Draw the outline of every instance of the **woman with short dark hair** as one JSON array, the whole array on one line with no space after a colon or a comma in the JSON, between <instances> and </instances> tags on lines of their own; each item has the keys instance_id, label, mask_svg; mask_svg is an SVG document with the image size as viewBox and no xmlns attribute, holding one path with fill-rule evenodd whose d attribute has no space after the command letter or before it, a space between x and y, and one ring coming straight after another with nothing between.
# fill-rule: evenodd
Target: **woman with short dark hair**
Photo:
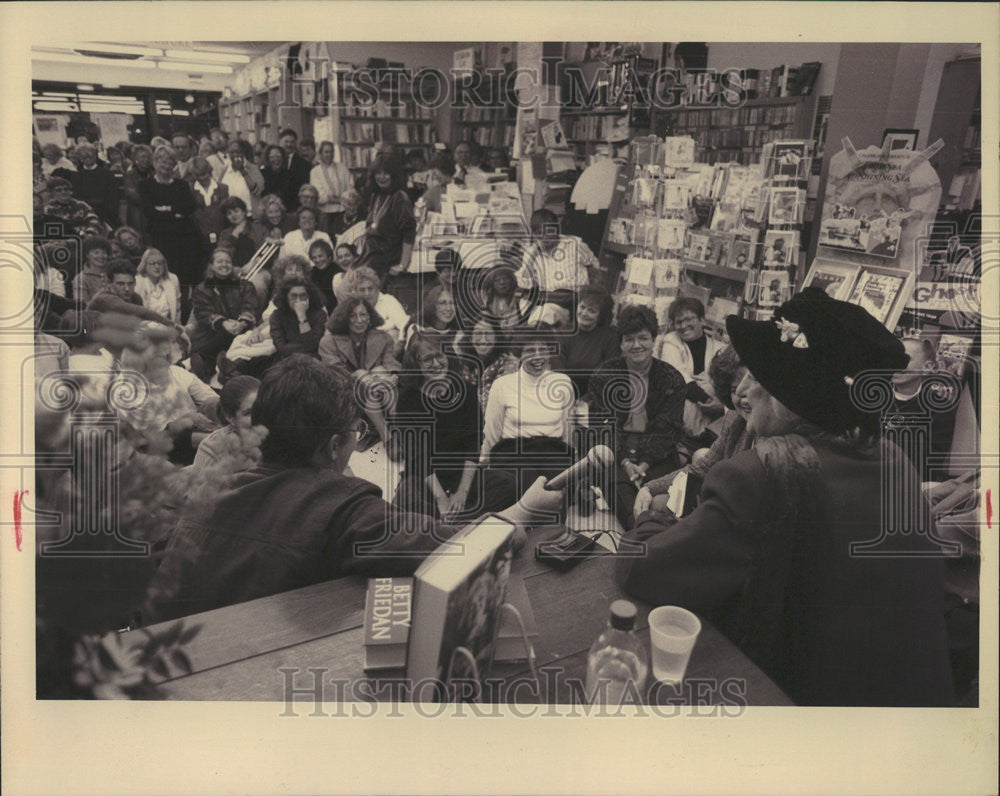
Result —
<instances>
[{"instance_id":1,"label":"woman with short dark hair","mask_svg":"<svg viewBox=\"0 0 1000 796\"><path fill-rule=\"evenodd\" d=\"M631 525L632 511L638 489L646 478L662 475L676 468L678 463L677 445L683 431L684 380L676 369L652 356L654 341L658 326L655 315L649 307L627 304L621 311L618 321L619 356L602 364L590 378L585 399L589 407L591 428L612 424L615 430L616 464L613 480L615 513L625 526Z\"/></svg>"},{"instance_id":2,"label":"woman with short dark hair","mask_svg":"<svg viewBox=\"0 0 1000 796\"><path fill-rule=\"evenodd\" d=\"M602 363L616 357L620 350L617 332L611 325L613 302L610 295L604 291L593 287L587 287L581 290L577 300L573 333L563 339L563 353L556 367L571 377L578 394L582 396L586 391L590 376Z\"/></svg>"}]
</instances>

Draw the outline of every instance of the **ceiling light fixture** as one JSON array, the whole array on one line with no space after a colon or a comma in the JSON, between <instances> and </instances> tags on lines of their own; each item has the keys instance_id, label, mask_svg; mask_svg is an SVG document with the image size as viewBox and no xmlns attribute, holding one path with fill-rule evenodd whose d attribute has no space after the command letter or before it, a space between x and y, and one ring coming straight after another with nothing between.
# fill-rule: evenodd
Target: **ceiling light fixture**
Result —
<instances>
[{"instance_id":1,"label":"ceiling light fixture","mask_svg":"<svg viewBox=\"0 0 1000 796\"><path fill-rule=\"evenodd\" d=\"M48 52L33 52L32 61L41 61L96 66L110 66L122 68L155 69L157 64L152 61L138 60L123 62L124 61L107 58L91 57L76 54Z\"/></svg>"},{"instance_id":2,"label":"ceiling light fixture","mask_svg":"<svg viewBox=\"0 0 1000 796\"><path fill-rule=\"evenodd\" d=\"M217 64L191 63L185 63L169 61L159 61L158 65L160 69L175 71L194 72L227 74L231 74L233 70L231 66L225 66Z\"/></svg>"},{"instance_id":3,"label":"ceiling light fixture","mask_svg":"<svg viewBox=\"0 0 1000 796\"><path fill-rule=\"evenodd\" d=\"M78 52L83 52L106 53L118 55L126 55L159 57L163 57L163 50L159 49L137 46L98 42L82 42L69 45Z\"/></svg>"},{"instance_id":4,"label":"ceiling light fixture","mask_svg":"<svg viewBox=\"0 0 1000 796\"><path fill-rule=\"evenodd\" d=\"M251 59L249 56L236 53L213 52L190 50L182 50L168 49L165 54L169 58L184 60L185 59L193 59L198 61L211 62L236 63L249 63Z\"/></svg>"}]
</instances>

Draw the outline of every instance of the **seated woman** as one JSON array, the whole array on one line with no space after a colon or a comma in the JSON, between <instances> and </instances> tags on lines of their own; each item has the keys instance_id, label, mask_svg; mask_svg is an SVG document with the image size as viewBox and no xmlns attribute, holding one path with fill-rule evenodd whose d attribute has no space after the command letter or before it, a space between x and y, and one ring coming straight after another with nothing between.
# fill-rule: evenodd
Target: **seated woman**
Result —
<instances>
[{"instance_id":1,"label":"seated woman","mask_svg":"<svg viewBox=\"0 0 1000 796\"><path fill-rule=\"evenodd\" d=\"M341 243L337 245L334 251L334 258L337 265L341 269L341 273L334 275L332 282L332 287L335 298L339 302L356 293L357 283L357 270L360 266L357 250L352 244Z\"/></svg>"},{"instance_id":2,"label":"seated woman","mask_svg":"<svg viewBox=\"0 0 1000 796\"><path fill-rule=\"evenodd\" d=\"M382 324L378 328L382 331L388 333L396 343L401 340L403 331L410 322L410 317L397 299L393 296L380 290L378 276L374 270L366 266L362 266L354 270L353 275L356 281L355 292L357 296L368 302L383 320Z\"/></svg>"},{"instance_id":3,"label":"seated woman","mask_svg":"<svg viewBox=\"0 0 1000 796\"><path fill-rule=\"evenodd\" d=\"M293 254L308 257L309 247L315 240L322 240L332 247L332 242L327 234L317 229L318 223L318 211L309 207L301 207L296 214L298 221L298 228L288 233L284 237L283 254Z\"/></svg>"},{"instance_id":4,"label":"seated woman","mask_svg":"<svg viewBox=\"0 0 1000 796\"><path fill-rule=\"evenodd\" d=\"M141 259L144 253L144 248L141 235L135 228L128 226L121 226L113 233L112 244L117 244L121 250L122 254L132 262L134 266L138 266Z\"/></svg>"},{"instance_id":5,"label":"seated woman","mask_svg":"<svg viewBox=\"0 0 1000 796\"><path fill-rule=\"evenodd\" d=\"M481 299L480 317L500 328L510 328L522 324L525 319L517 295L518 288L515 273L511 267L502 264L491 268L483 278L480 289Z\"/></svg>"},{"instance_id":6,"label":"seated woman","mask_svg":"<svg viewBox=\"0 0 1000 796\"><path fill-rule=\"evenodd\" d=\"M320 293L312 283L301 277L290 277L286 276L277 289L274 300L275 310L270 316L269 322L271 337L279 359L297 353L317 356L319 342L324 333L327 316Z\"/></svg>"},{"instance_id":7,"label":"seated woman","mask_svg":"<svg viewBox=\"0 0 1000 796\"><path fill-rule=\"evenodd\" d=\"M598 260L587 245L577 236L561 235L558 217L551 210L539 209L532 214L530 223L533 242L524 253L522 266L517 273L517 285L523 290L537 296L542 306L554 298L558 300L557 291L577 291L590 283L590 271L599 268Z\"/></svg>"},{"instance_id":8,"label":"seated woman","mask_svg":"<svg viewBox=\"0 0 1000 796\"><path fill-rule=\"evenodd\" d=\"M570 376L580 397L586 392L589 378L599 365L618 356L620 349L617 332L611 325L613 301L606 292L590 287L581 290L576 309L573 333L562 339L562 355L554 367Z\"/></svg>"},{"instance_id":9,"label":"seated woman","mask_svg":"<svg viewBox=\"0 0 1000 796\"><path fill-rule=\"evenodd\" d=\"M209 264L204 282L195 288L192 298L192 313L196 320L196 325L192 339L191 368L204 381L210 380L215 371L217 358L227 350L235 337L258 323L259 313L257 296L252 284L238 277L235 272L228 249L216 249Z\"/></svg>"},{"instance_id":10,"label":"seated woman","mask_svg":"<svg viewBox=\"0 0 1000 796\"><path fill-rule=\"evenodd\" d=\"M455 345L456 371L467 382L477 386L480 405L484 411L492 384L499 377L516 371L520 365L518 356L511 352L509 342L504 333L485 320L478 320L469 332L463 332L457 337Z\"/></svg>"},{"instance_id":11,"label":"seated woman","mask_svg":"<svg viewBox=\"0 0 1000 796\"><path fill-rule=\"evenodd\" d=\"M708 425L725 411L717 398L711 392L711 384L708 378L707 369L712 359L724 344L704 332L705 309L701 301L692 297L681 297L672 302L668 310L668 322L673 330L657 338L654 351L654 357L670 364L681 373L687 385L687 399L684 412L684 430L690 444L696 447L703 447L711 443L712 433L705 434Z\"/></svg>"},{"instance_id":12,"label":"seated woman","mask_svg":"<svg viewBox=\"0 0 1000 796\"><path fill-rule=\"evenodd\" d=\"M219 235L218 246L231 250L234 267L242 273L245 266L253 257L268 236L268 232L261 223L251 219L248 214L248 209L244 201L237 197L229 197L220 205L220 209L226 220L227 225ZM249 281L253 284L258 296L258 301L261 305L266 302L273 278L269 269L273 263L273 259L250 277Z\"/></svg>"},{"instance_id":13,"label":"seated woman","mask_svg":"<svg viewBox=\"0 0 1000 796\"><path fill-rule=\"evenodd\" d=\"M325 308L329 313L337 305L337 299L333 290L333 279L343 272L335 262L333 249L327 241L320 239L312 241L308 248L308 257L313 266L310 277L313 284L319 291Z\"/></svg>"},{"instance_id":14,"label":"seated woman","mask_svg":"<svg viewBox=\"0 0 1000 796\"><path fill-rule=\"evenodd\" d=\"M172 322L179 324L181 320L181 297L179 280L177 276L169 272L166 259L158 249L149 247L142 255L136 274L135 292L139 297L146 308L158 313Z\"/></svg>"},{"instance_id":15,"label":"seated woman","mask_svg":"<svg viewBox=\"0 0 1000 796\"><path fill-rule=\"evenodd\" d=\"M556 339L549 329L539 328L529 337L523 337L519 349L519 370L494 380L490 389L485 411L480 466L507 475L505 488L498 484L493 495L489 496L490 506L511 500L511 495L520 494L541 475L550 479L573 463L572 436L573 431L572 412L575 401L572 383L568 377L551 369L551 360L558 352Z\"/></svg>"},{"instance_id":16,"label":"seated woman","mask_svg":"<svg viewBox=\"0 0 1000 796\"><path fill-rule=\"evenodd\" d=\"M395 339L378 328L384 322L367 300L354 296L340 303L329 320L318 348L319 357L325 364L342 367L350 372L365 396L362 407L382 439L388 439L385 411L390 402L385 400L395 392L396 374L401 364L394 358Z\"/></svg>"},{"instance_id":17,"label":"seated woman","mask_svg":"<svg viewBox=\"0 0 1000 796\"><path fill-rule=\"evenodd\" d=\"M228 379L237 374L260 376L274 361L277 351L271 336L270 318L276 309L275 300L271 299L262 313L260 322L252 329L236 337L223 358L219 362L219 380L224 384ZM311 269L310 262L301 256L280 257L273 269L274 283L279 286L288 278L308 279Z\"/></svg>"},{"instance_id":18,"label":"seated woman","mask_svg":"<svg viewBox=\"0 0 1000 796\"><path fill-rule=\"evenodd\" d=\"M266 237L276 241L283 241L285 235L297 228L297 219L287 215L285 204L279 196L268 194L263 197L260 204L261 217L260 221L265 230Z\"/></svg>"},{"instance_id":19,"label":"seated woman","mask_svg":"<svg viewBox=\"0 0 1000 796\"><path fill-rule=\"evenodd\" d=\"M646 482L636 497L633 513L636 517L651 507L658 509L666 507L670 487L679 471L698 477L698 486L714 465L752 446L755 437L747 429L746 422L750 405L737 393L737 389L747 371L732 346L727 344L713 359L709 367L709 375L714 393L719 396L727 409L719 435L710 449L700 449L695 452L690 463L679 470Z\"/></svg>"},{"instance_id":20,"label":"seated woman","mask_svg":"<svg viewBox=\"0 0 1000 796\"><path fill-rule=\"evenodd\" d=\"M614 432L616 465L613 476L613 494L605 494L620 521L627 527L631 524L632 511L638 489L644 479L663 475L678 467L677 444L681 438L685 389L683 378L673 367L653 358L652 353L657 326L655 314L648 306L626 305L619 315L618 332L621 355L601 365L590 378L585 400L589 408L589 425L592 430L612 425Z\"/></svg>"},{"instance_id":21,"label":"seated woman","mask_svg":"<svg viewBox=\"0 0 1000 796\"><path fill-rule=\"evenodd\" d=\"M422 311L419 325L411 321L408 330L419 331L426 339L434 341L448 355L452 355L459 328L457 323L455 301L451 292L441 284L432 288L422 299Z\"/></svg>"},{"instance_id":22,"label":"seated woman","mask_svg":"<svg viewBox=\"0 0 1000 796\"><path fill-rule=\"evenodd\" d=\"M260 459L259 440L252 432L251 410L256 399L260 382L255 377L242 375L231 379L224 385L220 393L217 412L219 421L225 424L222 428L217 429L204 438L198 446L193 463L194 467L221 466L231 472L249 469Z\"/></svg>"},{"instance_id":23,"label":"seated woman","mask_svg":"<svg viewBox=\"0 0 1000 796\"><path fill-rule=\"evenodd\" d=\"M471 495L474 499L470 509L479 514L480 492L477 463L480 446L481 412L474 386L463 381L449 369L448 359L435 340L418 331L411 337L403 357L403 370L406 376L400 379L400 393L390 421L390 455L403 463L403 473L393 503L403 509L451 520L464 512ZM405 431L414 427L424 429L430 443L429 449L420 444L420 435Z\"/></svg>"},{"instance_id":24,"label":"seated woman","mask_svg":"<svg viewBox=\"0 0 1000 796\"><path fill-rule=\"evenodd\" d=\"M353 188L348 188L341 196L340 200L344 211L332 214L327 223L327 231L331 238L337 239L346 232L356 225L365 221L365 214L360 194Z\"/></svg>"},{"instance_id":25,"label":"seated woman","mask_svg":"<svg viewBox=\"0 0 1000 796\"><path fill-rule=\"evenodd\" d=\"M136 372L144 378L149 390L146 400L118 409L119 416L139 437L146 446L155 449L168 448L170 462L181 465L193 464L196 447L207 434L218 427L215 421L218 396L210 387L187 370L173 363L176 329L144 321L135 336L135 340L123 350L121 358L122 371L117 378L124 385L134 380Z\"/></svg>"},{"instance_id":26,"label":"seated woman","mask_svg":"<svg viewBox=\"0 0 1000 796\"><path fill-rule=\"evenodd\" d=\"M704 482L698 507L681 520L661 511L644 513L622 544L644 543L644 555L617 557L618 575L625 592L650 603L679 605L701 614L732 640L798 705L877 706L947 706L954 701L942 604L944 573L940 547L931 532L884 533L885 473L892 473L893 493L922 501L918 475L901 450L881 437L881 411L851 399L859 376L883 382L880 391L888 394L888 377L881 372L904 369L908 361L902 343L861 307L830 298L820 289L807 289L778 308L772 321L753 321L729 316L726 327L733 346L749 372L737 390L749 406L748 428L757 438L754 447L714 466Z\"/></svg>"}]
</instances>

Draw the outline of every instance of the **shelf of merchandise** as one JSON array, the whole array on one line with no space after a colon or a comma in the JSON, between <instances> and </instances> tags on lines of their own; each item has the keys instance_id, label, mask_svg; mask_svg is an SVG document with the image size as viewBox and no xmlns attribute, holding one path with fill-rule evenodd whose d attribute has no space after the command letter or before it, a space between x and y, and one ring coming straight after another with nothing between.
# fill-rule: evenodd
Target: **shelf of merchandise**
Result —
<instances>
[{"instance_id":1,"label":"shelf of merchandise","mask_svg":"<svg viewBox=\"0 0 1000 796\"><path fill-rule=\"evenodd\" d=\"M812 127L816 104L816 95L802 97L770 98L749 100L735 108L719 107L681 106L671 109L659 109L652 111L651 132L659 136L690 136L696 141L696 160L703 163L736 162L746 165L759 162L763 145L773 140L808 139L812 137Z\"/></svg>"}]
</instances>

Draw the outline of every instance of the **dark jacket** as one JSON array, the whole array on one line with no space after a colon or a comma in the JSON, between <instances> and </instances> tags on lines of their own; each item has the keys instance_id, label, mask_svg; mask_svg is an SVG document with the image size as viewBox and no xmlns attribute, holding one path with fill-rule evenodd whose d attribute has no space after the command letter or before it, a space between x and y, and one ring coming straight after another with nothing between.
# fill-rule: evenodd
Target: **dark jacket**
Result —
<instances>
[{"instance_id":1,"label":"dark jacket","mask_svg":"<svg viewBox=\"0 0 1000 796\"><path fill-rule=\"evenodd\" d=\"M579 332L560 341L562 350L560 356L553 360L552 367L569 375L577 389L577 394L582 395L586 392L590 377L601 364L620 356L621 350L616 331L609 326L600 326L585 332Z\"/></svg>"},{"instance_id":2,"label":"dark jacket","mask_svg":"<svg viewBox=\"0 0 1000 796\"><path fill-rule=\"evenodd\" d=\"M341 366L352 372L359 369L369 370L378 366L390 371L398 371L401 366L394 354L396 343L388 333L375 329L370 329L367 335L363 360L358 361L348 335L335 335L327 331L320 341L318 352L320 358L325 364Z\"/></svg>"},{"instance_id":3,"label":"dark jacket","mask_svg":"<svg viewBox=\"0 0 1000 796\"><path fill-rule=\"evenodd\" d=\"M119 211L119 202L120 192L117 180L114 174L100 163L93 169L89 170L81 168L74 172L71 181L73 185L73 194L76 199L85 202L99 214L101 218L113 227L120 226Z\"/></svg>"},{"instance_id":4,"label":"dark jacket","mask_svg":"<svg viewBox=\"0 0 1000 796\"><path fill-rule=\"evenodd\" d=\"M779 516L785 499L755 448L715 464L705 479L698 508L673 525L668 515L648 511L625 539L646 544L640 555L618 557L619 578L628 593L656 604L676 604L707 615L800 705L893 706L943 705L951 702L951 682L943 614L943 565L924 534L888 535L877 556L852 553L852 544L879 540L883 502L880 457L862 454L831 442L812 441L818 463L819 492L805 509L810 519L786 521ZM920 497L918 477L896 446L884 442L881 455L891 467L900 466L904 481L899 494ZM923 549L925 556L893 554L902 545Z\"/></svg>"},{"instance_id":5,"label":"dark jacket","mask_svg":"<svg viewBox=\"0 0 1000 796\"><path fill-rule=\"evenodd\" d=\"M310 330L304 333L300 332L298 318L294 314L278 309L273 312L269 319L271 339L279 356L284 357L297 353L302 353L317 356L318 345L325 332L326 314L322 308L311 309L307 314Z\"/></svg>"},{"instance_id":6,"label":"dark jacket","mask_svg":"<svg viewBox=\"0 0 1000 796\"><path fill-rule=\"evenodd\" d=\"M256 325L258 317L258 303L255 289L250 282L232 276L226 279L211 277L194 289L192 296L192 312L198 322L192 341L193 347L198 347L199 342L214 337L216 332L220 331L222 322L229 319L245 320L250 327Z\"/></svg>"},{"instance_id":7,"label":"dark jacket","mask_svg":"<svg viewBox=\"0 0 1000 796\"><path fill-rule=\"evenodd\" d=\"M192 186L192 194L196 209L192 216L198 229L200 238L203 248L207 253L211 252L211 234L219 235L226 221L220 208L221 204L229 197L229 191L226 185L218 183L216 189L212 194L210 203L206 204L204 196Z\"/></svg>"},{"instance_id":8,"label":"dark jacket","mask_svg":"<svg viewBox=\"0 0 1000 796\"><path fill-rule=\"evenodd\" d=\"M267 235L267 231L263 225L256 221L248 221L240 236L234 235L231 227L225 229L219 234L218 245L230 249L234 266L239 269L250 260L263 243Z\"/></svg>"},{"instance_id":9,"label":"dark jacket","mask_svg":"<svg viewBox=\"0 0 1000 796\"><path fill-rule=\"evenodd\" d=\"M456 531L425 516L399 512L381 500L379 488L366 480L345 476L324 468L285 468L263 465L235 475L210 506L186 512L171 537L165 557L150 584L142 614L143 623L149 624L283 592L351 574L390 576L411 574L427 554Z\"/></svg>"},{"instance_id":10,"label":"dark jacket","mask_svg":"<svg viewBox=\"0 0 1000 796\"><path fill-rule=\"evenodd\" d=\"M591 429L613 422L616 429L616 462L628 457L636 462L646 462L653 467L659 464L676 462L677 444L683 433L683 415L685 396L685 384L683 376L672 366L660 360L653 359L650 367L645 408L647 416L646 433L626 432L622 430L628 420L631 389L624 356L604 363L591 375L585 399L589 407Z\"/></svg>"}]
</instances>

